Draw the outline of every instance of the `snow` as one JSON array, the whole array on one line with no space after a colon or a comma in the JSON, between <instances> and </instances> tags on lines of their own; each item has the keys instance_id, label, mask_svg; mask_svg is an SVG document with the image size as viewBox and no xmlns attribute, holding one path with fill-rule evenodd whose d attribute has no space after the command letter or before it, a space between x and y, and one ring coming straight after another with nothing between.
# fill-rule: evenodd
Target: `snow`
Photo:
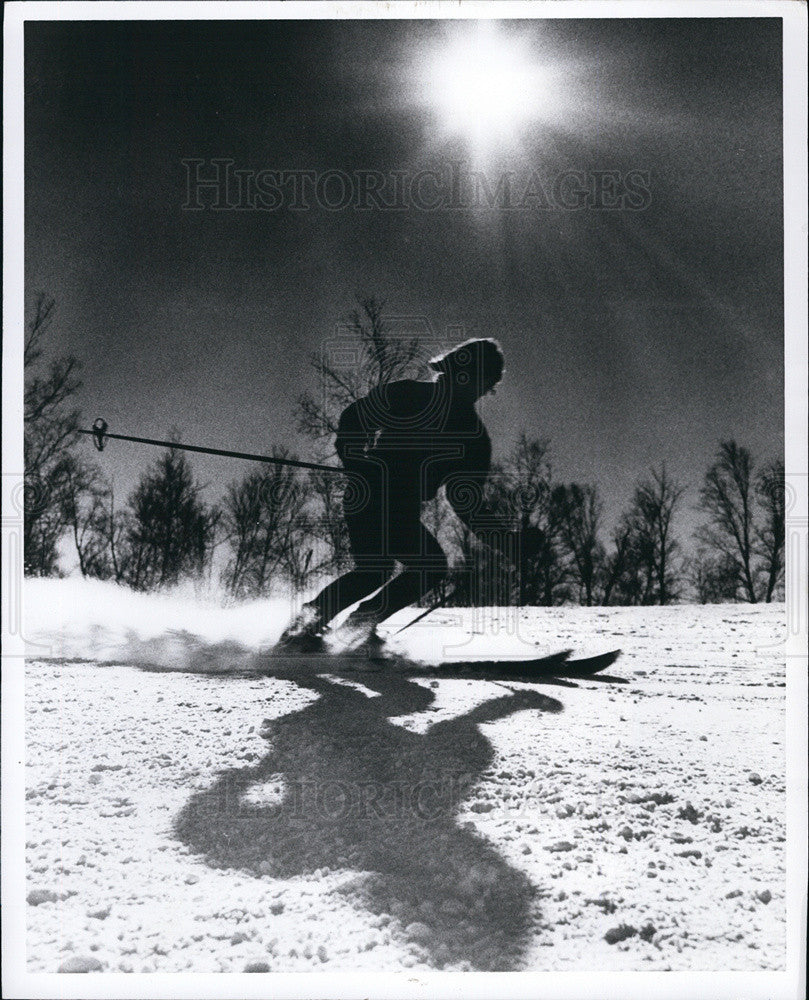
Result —
<instances>
[{"instance_id":1,"label":"snow","mask_svg":"<svg viewBox=\"0 0 809 1000\"><path fill-rule=\"evenodd\" d=\"M55 971L70 959L96 960L104 971L240 972L253 965L273 971L515 970L778 970L786 963L784 606L439 610L390 642L398 652L425 663L482 656L540 655L570 647L580 654L621 647L625 653L605 678L528 684L385 670L344 671L338 659L275 676L267 673L265 652L292 612L288 601L224 607L215 594L138 595L108 584L66 580L26 582L25 635L36 651L26 661L27 956L29 972ZM415 614L412 609L389 624L392 633Z\"/></svg>"},{"instance_id":2,"label":"snow","mask_svg":"<svg viewBox=\"0 0 809 1000\"><path fill-rule=\"evenodd\" d=\"M172 670L227 672L249 666L249 655L272 645L295 610L290 600L276 599L228 605L215 589L201 595L188 585L160 595L139 593L108 582L73 579L29 579L25 585L25 622L28 641L42 648L36 655L103 662L131 662ZM205 656L213 647L220 655L218 662L213 654Z\"/></svg>"}]
</instances>

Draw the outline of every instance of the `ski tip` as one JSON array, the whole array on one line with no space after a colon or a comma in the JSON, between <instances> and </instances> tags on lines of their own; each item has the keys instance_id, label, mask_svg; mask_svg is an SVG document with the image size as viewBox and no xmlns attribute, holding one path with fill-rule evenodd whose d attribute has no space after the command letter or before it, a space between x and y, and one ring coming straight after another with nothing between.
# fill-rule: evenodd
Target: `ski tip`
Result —
<instances>
[{"instance_id":1,"label":"ski tip","mask_svg":"<svg viewBox=\"0 0 809 1000\"><path fill-rule=\"evenodd\" d=\"M583 677L603 671L616 662L622 651L618 649L590 657L567 661L565 665L565 675Z\"/></svg>"}]
</instances>

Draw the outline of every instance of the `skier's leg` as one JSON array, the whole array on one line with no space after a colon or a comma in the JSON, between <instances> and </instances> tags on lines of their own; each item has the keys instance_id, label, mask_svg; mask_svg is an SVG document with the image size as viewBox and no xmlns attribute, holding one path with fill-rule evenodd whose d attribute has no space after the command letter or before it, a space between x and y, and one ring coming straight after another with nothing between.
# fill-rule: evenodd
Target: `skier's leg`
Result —
<instances>
[{"instance_id":1,"label":"skier's leg","mask_svg":"<svg viewBox=\"0 0 809 1000\"><path fill-rule=\"evenodd\" d=\"M321 635L327 624L342 611L382 586L389 577L394 567L394 559L386 554L384 514L386 509L381 488L377 485L361 510L344 513L351 551L356 567L330 583L305 605L281 637L279 644L285 647L291 643L312 651L322 644Z\"/></svg>"},{"instance_id":2,"label":"skier's leg","mask_svg":"<svg viewBox=\"0 0 809 1000\"><path fill-rule=\"evenodd\" d=\"M380 588L390 576L394 568L394 560L386 553L385 526L385 504L382 484L371 481L374 491L362 509L344 513L354 565L354 569L343 575L328 585L310 602L318 611L324 624L330 621L346 608Z\"/></svg>"},{"instance_id":3,"label":"skier's leg","mask_svg":"<svg viewBox=\"0 0 809 1000\"><path fill-rule=\"evenodd\" d=\"M446 574L448 566L446 556L434 536L419 522L418 529L418 548L414 553L412 544L397 553L405 568L376 594L360 605L350 618L357 621L379 622L411 604L416 603L420 598L440 584Z\"/></svg>"},{"instance_id":4,"label":"skier's leg","mask_svg":"<svg viewBox=\"0 0 809 1000\"><path fill-rule=\"evenodd\" d=\"M386 569L356 568L344 574L323 588L315 598L303 605L301 609L279 639L278 644L285 647L291 644L303 651L315 651L322 646L321 635L329 621L346 608L383 585L393 567L392 561Z\"/></svg>"},{"instance_id":5,"label":"skier's leg","mask_svg":"<svg viewBox=\"0 0 809 1000\"><path fill-rule=\"evenodd\" d=\"M382 586L390 574L392 563L383 568L377 569L358 567L344 574L327 585L306 605L317 609L318 614L325 625L342 611L362 598Z\"/></svg>"}]
</instances>

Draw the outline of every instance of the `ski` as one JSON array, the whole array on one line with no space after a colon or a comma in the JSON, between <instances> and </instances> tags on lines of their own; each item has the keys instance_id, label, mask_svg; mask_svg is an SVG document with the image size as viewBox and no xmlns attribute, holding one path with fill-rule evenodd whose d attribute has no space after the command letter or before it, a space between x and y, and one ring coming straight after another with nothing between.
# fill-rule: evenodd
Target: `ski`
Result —
<instances>
[{"instance_id":1,"label":"ski","mask_svg":"<svg viewBox=\"0 0 809 1000\"><path fill-rule=\"evenodd\" d=\"M537 680L550 677L565 678L583 678L600 673L617 661L622 650L613 650L605 653L587 657L571 659L571 651L566 651L545 657L522 660L481 660L450 662L428 669L437 673L448 673L469 676L477 676L488 679Z\"/></svg>"},{"instance_id":2,"label":"ski","mask_svg":"<svg viewBox=\"0 0 809 1000\"><path fill-rule=\"evenodd\" d=\"M622 651L616 650L592 656L572 659L570 650L544 657L520 660L487 660L449 661L435 665L420 663L396 654L389 654L381 647L376 650L367 649L310 653L302 651L292 654L285 650L274 650L267 663L277 667L324 669L336 672L354 672L390 670L428 677L458 677L495 680L538 681L549 678L569 679L586 678L600 673L616 662Z\"/></svg>"}]
</instances>

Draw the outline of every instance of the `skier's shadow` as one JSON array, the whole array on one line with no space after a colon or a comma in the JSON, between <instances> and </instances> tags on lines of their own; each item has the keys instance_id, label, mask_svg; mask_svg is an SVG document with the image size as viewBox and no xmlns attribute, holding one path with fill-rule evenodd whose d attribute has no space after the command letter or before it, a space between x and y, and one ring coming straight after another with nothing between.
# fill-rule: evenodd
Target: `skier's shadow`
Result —
<instances>
[{"instance_id":1,"label":"skier's shadow","mask_svg":"<svg viewBox=\"0 0 809 1000\"><path fill-rule=\"evenodd\" d=\"M267 725L271 750L258 765L221 772L211 789L194 795L175 820L176 835L214 867L232 867L285 879L321 868L352 869L362 874L342 890L375 914L390 914L428 963L439 967L464 961L477 970L509 970L518 968L532 929L534 888L525 874L509 865L485 839L457 822L458 807L493 760L494 752L478 724L504 718L520 709L560 712L561 703L534 690L519 690L490 700L459 717L436 723L423 735L409 731L389 718L427 708L435 698L431 690L397 673L362 675L362 683L378 693L374 697L321 676L302 677L299 682L320 696L312 704ZM278 775L283 777L284 798L271 804L250 804L257 791Z\"/></svg>"}]
</instances>

